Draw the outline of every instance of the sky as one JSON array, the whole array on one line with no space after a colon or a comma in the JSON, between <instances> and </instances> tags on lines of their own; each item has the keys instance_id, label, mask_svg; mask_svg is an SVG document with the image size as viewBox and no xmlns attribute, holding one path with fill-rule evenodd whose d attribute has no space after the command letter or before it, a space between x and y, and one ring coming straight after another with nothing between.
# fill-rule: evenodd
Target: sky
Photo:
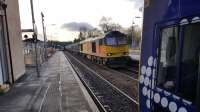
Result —
<instances>
[{"instance_id":1,"label":"sky","mask_svg":"<svg viewBox=\"0 0 200 112\"><path fill-rule=\"evenodd\" d=\"M142 13L138 10L143 4L143 0L33 0L34 2L34 6L35 18L38 31L39 34L42 34L41 13L42 12L44 13L46 30L48 37L49 40L67 41L71 41L78 37L78 31L70 31L72 30L65 28L61 28L65 24L70 24L70 25L74 23L76 26L85 24L90 26L93 27L99 28L99 22L100 20L103 16L112 18L112 21L121 25L121 26L126 28L131 26L133 21L140 26L141 26L142 20L141 18L134 18L137 16L142 17ZM31 12L30 7L30 0L19 0L19 1L21 24L22 29L28 29L32 28Z\"/></svg>"}]
</instances>

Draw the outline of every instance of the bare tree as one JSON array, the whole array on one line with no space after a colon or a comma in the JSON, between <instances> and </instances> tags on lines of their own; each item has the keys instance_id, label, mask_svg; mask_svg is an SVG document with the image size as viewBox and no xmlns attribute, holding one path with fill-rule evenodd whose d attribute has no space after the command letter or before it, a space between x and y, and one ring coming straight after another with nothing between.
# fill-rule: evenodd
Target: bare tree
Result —
<instances>
[{"instance_id":1,"label":"bare tree","mask_svg":"<svg viewBox=\"0 0 200 112\"><path fill-rule=\"evenodd\" d=\"M115 23L111 20L113 19L109 17L105 17L103 16L100 21L99 24L99 25L103 31L105 33L106 33L110 31L116 31L116 30L120 31L122 29L121 25L117 24L119 23Z\"/></svg>"},{"instance_id":2,"label":"bare tree","mask_svg":"<svg viewBox=\"0 0 200 112\"><path fill-rule=\"evenodd\" d=\"M111 27L109 27L112 19L111 18L105 17L103 16L100 21L99 24L99 25L102 29L104 32L104 33L109 32L110 28Z\"/></svg>"},{"instance_id":3,"label":"bare tree","mask_svg":"<svg viewBox=\"0 0 200 112\"><path fill-rule=\"evenodd\" d=\"M110 23L110 28L112 32L113 30L116 31L121 31L123 29L122 26L116 23L112 23L111 25Z\"/></svg>"},{"instance_id":4,"label":"bare tree","mask_svg":"<svg viewBox=\"0 0 200 112\"><path fill-rule=\"evenodd\" d=\"M102 35L102 31L101 31L96 28L93 29L88 31L88 38L94 38Z\"/></svg>"}]
</instances>

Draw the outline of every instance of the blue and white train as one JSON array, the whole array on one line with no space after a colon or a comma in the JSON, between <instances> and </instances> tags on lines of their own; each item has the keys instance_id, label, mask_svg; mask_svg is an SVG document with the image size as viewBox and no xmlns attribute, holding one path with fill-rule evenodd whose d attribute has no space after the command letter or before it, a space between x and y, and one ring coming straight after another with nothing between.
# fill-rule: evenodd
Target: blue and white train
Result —
<instances>
[{"instance_id":1,"label":"blue and white train","mask_svg":"<svg viewBox=\"0 0 200 112\"><path fill-rule=\"evenodd\" d=\"M139 95L140 97L140 112L200 112L200 46L200 0L145 0L143 29L142 44L141 52L140 73Z\"/></svg>"}]
</instances>

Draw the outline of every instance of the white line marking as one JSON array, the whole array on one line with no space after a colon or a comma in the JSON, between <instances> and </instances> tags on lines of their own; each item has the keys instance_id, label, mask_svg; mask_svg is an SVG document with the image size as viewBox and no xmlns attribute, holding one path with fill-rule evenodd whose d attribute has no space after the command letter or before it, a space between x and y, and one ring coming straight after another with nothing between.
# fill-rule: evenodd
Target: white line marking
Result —
<instances>
[{"instance_id":1,"label":"white line marking","mask_svg":"<svg viewBox=\"0 0 200 112\"><path fill-rule=\"evenodd\" d=\"M51 85L52 84L48 84L48 88L47 88L42 100L41 104L40 105L39 112L41 112L42 107L45 99L47 95L47 93Z\"/></svg>"},{"instance_id":2,"label":"white line marking","mask_svg":"<svg viewBox=\"0 0 200 112\"><path fill-rule=\"evenodd\" d=\"M61 73L59 73L59 85L60 99L60 111L63 112L62 107L62 95L63 97L62 92L62 84L61 77ZM59 57L59 72L61 72L61 56L60 58L61 54Z\"/></svg>"}]
</instances>

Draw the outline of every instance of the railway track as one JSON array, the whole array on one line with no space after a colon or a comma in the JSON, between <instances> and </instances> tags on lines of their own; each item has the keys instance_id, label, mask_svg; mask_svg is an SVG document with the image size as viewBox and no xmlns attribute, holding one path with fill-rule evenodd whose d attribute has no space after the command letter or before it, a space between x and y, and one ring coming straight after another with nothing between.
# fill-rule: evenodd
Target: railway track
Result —
<instances>
[{"instance_id":1,"label":"railway track","mask_svg":"<svg viewBox=\"0 0 200 112\"><path fill-rule=\"evenodd\" d=\"M134 76L130 76L125 73L117 71L107 67L107 66L96 64L95 62L91 62L91 61L78 55L74 54L72 54L73 56L74 57L81 61L83 63L88 66L100 75L117 87L123 91L137 101L138 101L138 79L133 77Z\"/></svg>"},{"instance_id":2,"label":"railway track","mask_svg":"<svg viewBox=\"0 0 200 112\"><path fill-rule=\"evenodd\" d=\"M113 70L123 73L122 74L126 75L135 80L138 80L138 68L130 67L127 66L126 68L117 68ZM136 69L137 69L137 70L136 71Z\"/></svg>"},{"instance_id":3,"label":"railway track","mask_svg":"<svg viewBox=\"0 0 200 112\"><path fill-rule=\"evenodd\" d=\"M111 82L106 79L95 70L87 66L87 65L76 58L69 53L67 52L65 52L67 58L70 62L82 81L93 98L100 109L100 111L105 112L138 112L138 107L139 103L138 102L138 98L135 98L126 92Z\"/></svg>"}]
</instances>

